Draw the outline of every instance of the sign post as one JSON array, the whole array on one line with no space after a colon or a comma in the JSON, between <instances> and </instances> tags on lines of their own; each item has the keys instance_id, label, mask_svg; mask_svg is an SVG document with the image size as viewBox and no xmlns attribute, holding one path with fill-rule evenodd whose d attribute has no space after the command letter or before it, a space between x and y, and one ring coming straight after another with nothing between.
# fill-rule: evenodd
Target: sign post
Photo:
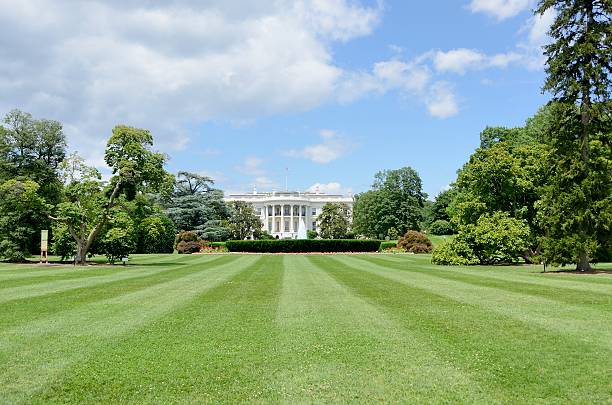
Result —
<instances>
[{"instance_id":1,"label":"sign post","mask_svg":"<svg viewBox=\"0 0 612 405\"><path fill-rule=\"evenodd\" d=\"M41 230L41 250L40 263L48 263L48 230Z\"/></svg>"}]
</instances>

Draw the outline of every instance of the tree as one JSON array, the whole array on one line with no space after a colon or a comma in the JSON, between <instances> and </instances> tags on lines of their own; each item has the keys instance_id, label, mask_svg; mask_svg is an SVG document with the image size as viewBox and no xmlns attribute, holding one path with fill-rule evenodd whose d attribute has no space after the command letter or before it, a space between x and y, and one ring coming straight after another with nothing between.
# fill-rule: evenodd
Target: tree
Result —
<instances>
[{"instance_id":1,"label":"tree","mask_svg":"<svg viewBox=\"0 0 612 405\"><path fill-rule=\"evenodd\" d=\"M76 263L85 264L87 254L94 241L106 224L120 202L126 200L133 200L138 192L154 192L163 188L168 178L163 166L166 159L164 155L151 151L153 139L149 131L121 125L115 127L107 144L105 155L105 161L112 170L112 177L108 183L102 182L98 171L85 165L80 158L74 157L64 165L64 176L67 185L65 189L66 200L56 206L56 214L51 218L65 223L77 246Z\"/></svg>"},{"instance_id":2,"label":"tree","mask_svg":"<svg viewBox=\"0 0 612 405\"><path fill-rule=\"evenodd\" d=\"M39 235L40 229L38 224L44 219L44 200L38 194L39 185L31 180L22 181L13 179L0 183L0 259L12 261L23 261L34 248L32 241Z\"/></svg>"},{"instance_id":3,"label":"tree","mask_svg":"<svg viewBox=\"0 0 612 405\"><path fill-rule=\"evenodd\" d=\"M456 190L455 195L445 211L450 214L452 224L455 229L475 224L483 214L491 214L495 212L506 212L510 217L526 221L531 231L531 240L524 256L527 261L540 252L539 237L543 234L536 215L536 203L540 198L539 191L547 181L547 162L549 155L549 149L545 144L514 145L506 141L500 141L487 148L478 148L459 172L455 186Z\"/></svg>"},{"instance_id":4,"label":"tree","mask_svg":"<svg viewBox=\"0 0 612 405\"><path fill-rule=\"evenodd\" d=\"M260 217L256 215L252 205L246 202L240 201L234 201L230 203L230 217L228 221L228 227L233 238L237 240L243 240L253 236L257 232L261 230L262 224Z\"/></svg>"},{"instance_id":5,"label":"tree","mask_svg":"<svg viewBox=\"0 0 612 405\"><path fill-rule=\"evenodd\" d=\"M612 4L609 0L541 0L536 10L540 15L554 10L556 16L549 33L553 40L545 49L547 78L542 89L551 93L558 107L555 112L555 127L550 136L553 151L552 170L549 184L545 187L540 205L542 222L546 230L545 243L545 255L550 262L562 264L575 263L577 271L587 271L591 269L590 262L601 242L597 235L609 234L612 220L612 125L610 96L612 88Z\"/></svg>"},{"instance_id":6,"label":"tree","mask_svg":"<svg viewBox=\"0 0 612 405\"><path fill-rule=\"evenodd\" d=\"M391 227L396 228L399 233L403 234L409 230L419 230L422 217L426 194L422 192L422 184L417 172L408 166L397 170L389 170L378 172L375 176L375 180L371 190L360 194L356 196L353 211L353 225L356 232L369 237L384 238Z\"/></svg>"},{"instance_id":7,"label":"tree","mask_svg":"<svg viewBox=\"0 0 612 405\"><path fill-rule=\"evenodd\" d=\"M321 214L317 218L319 234L323 239L342 239L346 238L350 230L350 209L348 205L344 203L326 203L322 208Z\"/></svg>"},{"instance_id":8,"label":"tree","mask_svg":"<svg viewBox=\"0 0 612 405\"><path fill-rule=\"evenodd\" d=\"M102 238L102 248L110 263L112 264L124 257L128 257L130 253L133 253L136 248L136 232L134 228L134 224L132 220L126 212L117 211L110 219L108 224L109 228L104 234Z\"/></svg>"},{"instance_id":9,"label":"tree","mask_svg":"<svg viewBox=\"0 0 612 405\"><path fill-rule=\"evenodd\" d=\"M38 193L50 203L56 203L59 199L60 194L59 190L60 186L57 169L66 156L66 141L60 122L44 119L36 120L28 113L17 110L11 110L5 117L3 121L5 125L0 127L0 180L13 178L33 180L39 184Z\"/></svg>"},{"instance_id":10,"label":"tree","mask_svg":"<svg viewBox=\"0 0 612 405\"><path fill-rule=\"evenodd\" d=\"M212 187L214 183L211 178L193 173L181 171L177 175L174 191L170 200L166 205L166 213L172 220L175 224L176 228L180 230L193 230L197 229L204 230L208 228L215 228L219 225L213 225L212 221L219 221L226 220L229 215L227 206L224 201L222 191ZM216 232L220 230L210 230Z\"/></svg>"}]
</instances>

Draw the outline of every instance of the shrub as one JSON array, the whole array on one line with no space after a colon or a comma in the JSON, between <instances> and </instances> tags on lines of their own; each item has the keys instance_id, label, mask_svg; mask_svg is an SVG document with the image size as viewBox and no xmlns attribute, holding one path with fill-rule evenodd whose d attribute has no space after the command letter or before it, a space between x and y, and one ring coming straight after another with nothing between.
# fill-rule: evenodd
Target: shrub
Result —
<instances>
[{"instance_id":1,"label":"shrub","mask_svg":"<svg viewBox=\"0 0 612 405\"><path fill-rule=\"evenodd\" d=\"M165 216L154 216L148 217L141 221L138 228L138 252L145 253L172 253L174 248L175 234L176 234L174 224L169 218Z\"/></svg>"},{"instance_id":2,"label":"shrub","mask_svg":"<svg viewBox=\"0 0 612 405\"><path fill-rule=\"evenodd\" d=\"M295 253L318 252L376 252L380 247L381 242L379 240L329 239L307 239L303 240L293 239L284 239L282 240L255 240L233 241L226 241L226 248L231 252L275 253Z\"/></svg>"},{"instance_id":3,"label":"shrub","mask_svg":"<svg viewBox=\"0 0 612 405\"><path fill-rule=\"evenodd\" d=\"M430 233L434 235L450 235L454 233L454 231L450 222L445 220L436 220L431 224L430 229Z\"/></svg>"},{"instance_id":4,"label":"shrub","mask_svg":"<svg viewBox=\"0 0 612 405\"><path fill-rule=\"evenodd\" d=\"M403 237L401 237L397 244L397 247L405 249L407 252L418 253L431 253L433 247L432 243L426 235L420 232L411 230L407 232Z\"/></svg>"},{"instance_id":5,"label":"shrub","mask_svg":"<svg viewBox=\"0 0 612 405\"><path fill-rule=\"evenodd\" d=\"M187 254L196 253L200 251L202 247L203 243L200 239L196 232L190 231L182 231L176 236L175 241L175 248L179 254Z\"/></svg>"},{"instance_id":6,"label":"shrub","mask_svg":"<svg viewBox=\"0 0 612 405\"><path fill-rule=\"evenodd\" d=\"M102 250L107 257L110 263L115 263L119 258L128 257L130 253L134 252L136 248L135 234L133 222L129 215L124 212L117 212L109 223L110 228L107 230L102 239Z\"/></svg>"},{"instance_id":7,"label":"shrub","mask_svg":"<svg viewBox=\"0 0 612 405\"><path fill-rule=\"evenodd\" d=\"M458 237L450 241L440 244L433 252L432 257L432 263L440 265L471 265L478 264L478 260L469 245L459 237Z\"/></svg>"},{"instance_id":8,"label":"shrub","mask_svg":"<svg viewBox=\"0 0 612 405\"><path fill-rule=\"evenodd\" d=\"M479 217L476 224L471 224L461 227L459 234L450 242L440 245L434 252L432 256L432 263L446 265L500 264L516 262L522 256L528 245L529 228L525 221L509 217L508 213L496 212L492 214L484 214Z\"/></svg>"},{"instance_id":9,"label":"shrub","mask_svg":"<svg viewBox=\"0 0 612 405\"><path fill-rule=\"evenodd\" d=\"M397 246L397 242L393 241L384 241L380 243L380 247L379 249L380 251L384 251L389 249L396 248Z\"/></svg>"},{"instance_id":10,"label":"shrub","mask_svg":"<svg viewBox=\"0 0 612 405\"><path fill-rule=\"evenodd\" d=\"M182 241L177 244L176 249L179 254L184 254L199 253L202 248L202 244L198 241Z\"/></svg>"},{"instance_id":11,"label":"shrub","mask_svg":"<svg viewBox=\"0 0 612 405\"><path fill-rule=\"evenodd\" d=\"M60 260L64 261L68 259L72 259L76 252L76 243L74 239L70 234L66 225L62 223L55 223L52 229L53 242L50 249L53 254L60 256Z\"/></svg>"},{"instance_id":12,"label":"shrub","mask_svg":"<svg viewBox=\"0 0 612 405\"><path fill-rule=\"evenodd\" d=\"M388 240L396 240L398 239L400 235L398 231L395 227L390 227L387 233Z\"/></svg>"},{"instance_id":13,"label":"shrub","mask_svg":"<svg viewBox=\"0 0 612 405\"><path fill-rule=\"evenodd\" d=\"M312 230L307 230L307 239L316 239L318 237L318 233L316 231Z\"/></svg>"}]
</instances>

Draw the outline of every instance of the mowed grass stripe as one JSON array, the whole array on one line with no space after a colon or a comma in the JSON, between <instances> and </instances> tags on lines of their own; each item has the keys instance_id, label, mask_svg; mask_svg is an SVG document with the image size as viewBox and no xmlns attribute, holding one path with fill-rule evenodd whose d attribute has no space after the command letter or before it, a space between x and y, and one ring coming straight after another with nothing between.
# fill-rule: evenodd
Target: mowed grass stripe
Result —
<instances>
[{"instance_id":1,"label":"mowed grass stripe","mask_svg":"<svg viewBox=\"0 0 612 405\"><path fill-rule=\"evenodd\" d=\"M408 268L401 271L378 264L375 258L367 259L359 259L354 256L343 258L349 264L391 279L440 294L462 303L478 306L489 311L495 312L502 316L508 316L526 323L528 327L541 327L560 333L569 334L589 345L596 344L607 350L612 350L612 304L608 302L600 302L595 305L570 305L563 300L553 299L522 293L513 292L491 286L487 287L463 281L453 280L452 274L444 273L451 277L445 277L438 273L430 274L420 266L412 270ZM558 291L560 295L568 291Z\"/></svg>"},{"instance_id":2,"label":"mowed grass stripe","mask_svg":"<svg viewBox=\"0 0 612 405\"><path fill-rule=\"evenodd\" d=\"M83 304L70 310L0 331L0 398L4 398L7 402L28 402L27 398L35 392L45 387L68 366L80 361L99 346L112 342L122 335L136 330L188 302L204 292L222 283L236 274L246 270L251 265L257 261L257 257L238 257L237 259L214 266L206 266L204 261L200 271L173 279L169 278L163 284L155 284L145 289L140 289L106 299ZM132 281L128 279L126 285Z\"/></svg>"},{"instance_id":3,"label":"mowed grass stripe","mask_svg":"<svg viewBox=\"0 0 612 405\"><path fill-rule=\"evenodd\" d=\"M417 272L431 276L449 279L489 288L495 288L523 294L541 297L573 305L583 305L591 307L600 305L612 307L612 283L608 286L600 285L601 291L594 291L587 286L576 288L570 285L560 286L543 283L538 283L535 275L529 280L496 277L486 273L467 270L458 270L452 271L436 265L423 265L418 267L388 259L377 257L363 257L355 256L356 258L401 271L408 271ZM509 267L503 269L509 273L517 273L516 269Z\"/></svg>"},{"instance_id":4,"label":"mowed grass stripe","mask_svg":"<svg viewBox=\"0 0 612 405\"><path fill-rule=\"evenodd\" d=\"M38 319L51 315L56 316L62 312L68 311L81 305L103 300L149 288L154 285L163 283L200 271L206 267L229 263L235 260L240 256L219 256L209 260L192 260L191 264L186 264L169 268L161 268L157 271L136 276L128 280L124 278L90 286L65 290L57 292L0 303L0 328L6 328ZM129 269L123 271L135 271L135 269Z\"/></svg>"},{"instance_id":5,"label":"mowed grass stripe","mask_svg":"<svg viewBox=\"0 0 612 405\"><path fill-rule=\"evenodd\" d=\"M1 290L0 303L14 300L56 293L72 289L84 288L116 281L121 280L125 281L131 279L149 276L159 272L173 271L164 266L142 266L128 267L122 267L118 266L113 268L114 272L100 274L94 271L90 271L86 270L88 277L84 279L76 279L70 278L51 281L43 281L26 287L22 286L8 288ZM210 256L203 256L196 259L199 263L204 263L218 259L218 257Z\"/></svg>"},{"instance_id":6,"label":"mowed grass stripe","mask_svg":"<svg viewBox=\"0 0 612 405\"><path fill-rule=\"evenodd\" d=\"M576 274L542 273L542 266L529 265L519 266L472 266L468 267L440 266L431 264L429 255L418 255L418 265L420 269L442 273L465 274L476 275L480 278L487 278L519 284L524 283L555 288L597 293L608 295L612 295L612 278L607 275L582 275ZM377 259L394 263L400 266L407 267L408 263L398 256L380 255Z\"/></svg>"},{"instance_id":7,"label":"mowed grass stripe","mask_svg":"<svg viewBox=\"0 0 612 405\"><path fill-rule=\"evenodd\" d=\"M343 265L320 256L285 256L284 279L277 320L280 333L278 350L283 361L279 370L274 376L274 384L281 393L284 403L305 402L393 402L416 403L431 402L431 393L436 392L437 402L450 402L490 400L468 374L436 356L435 352L421 337L389 317L376 306L356 295L348 288L327 274L325 270L340 271Z\"/></svg>"},{"instance_id":8,"label":"mowed grass stripe","mask_svg":"<svg viewBox=\"0 0 612 405\"><path fill-rule=\"evenodd\" d=\"M430 338L429 344L439 355L473 375L477 380L497 402L532 402L565 403L569 402L592 403L604 403L610 400L610 386L593 377L610 375L610 351L600 345L588 345L572 336L544 329L513 317L488 310L485 296L479 297L484 302L479 305L465 303L457 294L449 295L449 287L461 289L459 285L448 285L441 280L432 277L424 283L406 280L407 276L422 277L419 273L401 273L401 277L393 278L378 266L345 256L329 258L345 265L337 271L329 270L329 274L352 289L357 294L373 303L410 329ZM399 274L396 270L388 269L392 273Z\"/></svg>"},{"instance_id":9,"label":"mowed grass stripe","mask_svg":"<svg viewBox=\"0 0 612 405\"><path fill-rule=\"evenodd\" d=\"M80 362L65 370L61 377L43 391L28 400L34 403L183 403L220 402L233 403L279 401L278 396L267 387L274 368L277 333L275 323L278 300L283 274L281 256L249 256L249 265L214 287L199 294L193 299L118 341L109 342Z\"/></svg>"}]
</instances>

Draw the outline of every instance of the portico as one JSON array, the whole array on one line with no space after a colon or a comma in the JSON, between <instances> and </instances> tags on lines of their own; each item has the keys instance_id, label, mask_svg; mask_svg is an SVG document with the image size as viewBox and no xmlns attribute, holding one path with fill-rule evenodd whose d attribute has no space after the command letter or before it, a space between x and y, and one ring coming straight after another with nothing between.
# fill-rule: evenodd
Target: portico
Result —
<instances>
[{"instance_id":1,"label":"portico","mask_svg":"<svg viewBox=\"0 0 612 405\"><path fill-rule=\"evenodd\" d=\"M353 200L352 196L334 195L317 192L260 192L254 191L253 193L237 194L232 194L226 197L226 201L244 201L252 204L256 214L260 216L262 223L262 228L277 238L281 239L290 238L296 238L300 225L300 221L304 221L305 229L317 231L317 219L323 206L328 202L335 203L342 202L352 207Z\"/></svg>"}]
</instances>

